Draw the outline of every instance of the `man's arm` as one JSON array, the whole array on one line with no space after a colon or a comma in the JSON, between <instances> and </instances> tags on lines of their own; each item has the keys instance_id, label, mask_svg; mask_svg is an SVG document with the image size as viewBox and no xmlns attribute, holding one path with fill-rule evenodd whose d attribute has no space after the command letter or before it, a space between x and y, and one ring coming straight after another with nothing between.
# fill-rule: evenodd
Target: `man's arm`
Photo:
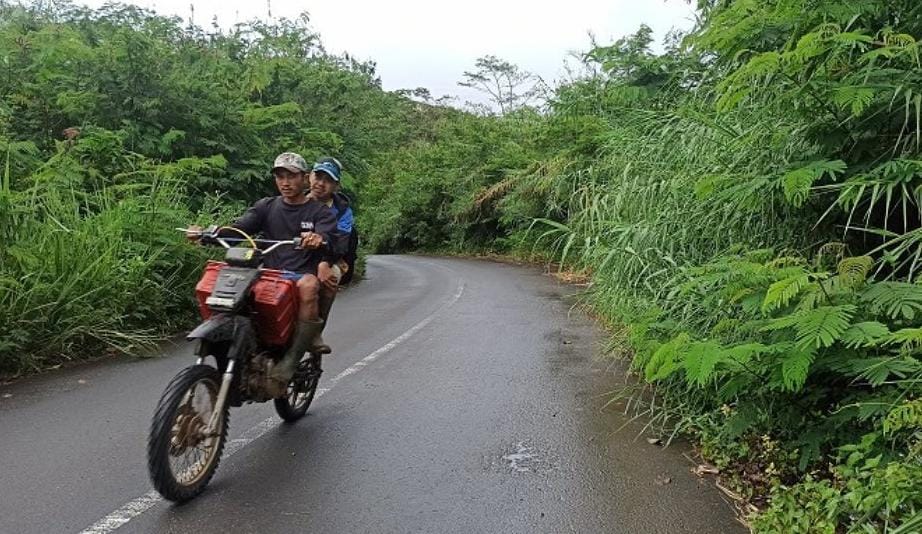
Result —
<instances>
[{"instance_id":1,"label":"man's arm","mask_svg":"<svg viewBox=\"0 0 922 534\"><path fill-rule=\"evenodd\" d=\"M245 213L233 223L228 226L239 229L252 236L261 231L266 217L272 197L268 197L258 201L249 207ZM191 240L198 240L201 236L202 227L197 225L189 225L187 233L187 238ZM219 229L216 235L219 237L230 237L241 238L240 234L226 228L224 229Z\"/></svg>"},{"instance_id":2,"label":"man's arm","mask_svg":"<svg viewBox=\"0 0 922 534\"><path fill-rule=\"evenodd\" d=\"M246 212L230 226L241 230L252 236L258 233L262 230L270 204L273 199L271 196L258 201L248 208ZM225 230L221 235L233 235L233 233Z\"/></svg>"},{"instance_id":3,"label":"man's arm","mask_svg":"<svg viewBox=\"0 0 922 534\"><path fill-rule=\"evenodd\" d=\"M325 262L329 255L334 242L337 220L332 210L326 206L321 204L315 219L314 233L320 234L327 244L321 250Z\"/></svg>"},{"instance_id":4,"label":"man's arm","mask_svg":"<svg viewBox=\"0 0 922 534\"><path fill-rule=\"evenodd\" d=\"M347 206L343 212L338 217L335 230L331 236L329 253L325 257L324 261L329 261L331 265L339 261L349 251L349 242L353 226L353 213L350 207Z\"/></svg>"},{"instance_id":5,"label":"man's arm","mask_svg":"<svg viewBox=\"0 0 922 534\"><path fill-rule=\"evenodd\" d=\"M333 256L332 250L335 246L337 221L336 217L330 208L323 206L320 214L315 223L315 232L322 235L327 244L321 250L321 260L318 266L318 279L327 289L335 290L338 281L333 277L331 267L335 262L330 260Z\"/></svg>"}]
</instances>

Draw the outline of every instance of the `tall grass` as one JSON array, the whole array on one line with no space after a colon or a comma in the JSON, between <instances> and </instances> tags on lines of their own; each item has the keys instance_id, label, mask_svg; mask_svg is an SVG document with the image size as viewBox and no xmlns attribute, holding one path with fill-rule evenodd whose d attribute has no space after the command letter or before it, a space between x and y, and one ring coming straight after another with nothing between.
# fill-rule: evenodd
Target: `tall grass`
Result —
<instances>
[{"instance_id":1,"label":"tall grass","mask_svg":"<svg viewBox=\"0 0 922 534\"><path fill-rule=\"evenodd\" d=\"M67 176L85 174L87 169L68 156L54 160L27 179L34 184L23 191L12 191L6 184L0 196L0 218L9 223L4 232L5 241L0 252L0 350L0 373L19 373L69 359L83 359L112 352L128 352L149 344L189 319L191 289L202 257L200 252L185 244L175 229L195 218L186 206L184 182L175 176L175 165L155 165L139 160L137 168L119 176L104 177L94 188L79 187Z\"/></svg>"}]
</instances>

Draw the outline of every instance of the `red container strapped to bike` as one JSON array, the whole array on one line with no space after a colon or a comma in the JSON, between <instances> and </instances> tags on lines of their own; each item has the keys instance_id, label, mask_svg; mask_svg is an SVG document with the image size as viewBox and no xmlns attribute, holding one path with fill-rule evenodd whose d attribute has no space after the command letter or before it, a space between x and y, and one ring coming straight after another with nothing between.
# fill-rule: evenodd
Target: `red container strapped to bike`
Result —
<instances>
[{"instance_id":1,"label":"red container strapped to bike","mask_svg":"<svg viewBox=\"0 0 922 534\"><path fill-rule=\"evenodd\" d=\"M269 269L261 269L259 279L255 282L250 291L253 298L254 323L260 340L267 345L284 346L288 343L293 330L293 325L298 309L297 287L295 282L284 278L281 271ZM206 265L203 275L196 286L196 295L201 316L205 319L209 318L213 312L206 303L206 299L212 294L220 270L228 265L223 262L209 261Z\"/></svg>"}]
</instances>

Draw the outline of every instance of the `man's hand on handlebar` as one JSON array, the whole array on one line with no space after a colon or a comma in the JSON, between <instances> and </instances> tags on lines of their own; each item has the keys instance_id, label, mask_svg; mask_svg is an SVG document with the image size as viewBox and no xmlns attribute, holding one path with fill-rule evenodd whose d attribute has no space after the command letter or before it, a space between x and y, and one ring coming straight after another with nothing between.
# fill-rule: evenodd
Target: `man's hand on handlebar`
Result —
<instances>
[{"instance_id":1,"label":"man's hand on handlebar","mask_svg":"<svg viewBox=\"0 0 922 534\"><path fill-rule=\"evenodd\" d=\"M202 235L203 227L196 225L189 225L186 230L186 238L191 241L196 241L200 239Z\"/></svg>"},{"instance_id":2,"label":"man's hand on handlebar","mask_svg":"<svg viewBox=\"0 0 922 534\"><path fill-rule=\"evenodd\" d=\"M301 248L305 249L312 250L316 249L322 246L323 242L323 235L312 232L301 232Z\"/></svg>"}]
</instances>

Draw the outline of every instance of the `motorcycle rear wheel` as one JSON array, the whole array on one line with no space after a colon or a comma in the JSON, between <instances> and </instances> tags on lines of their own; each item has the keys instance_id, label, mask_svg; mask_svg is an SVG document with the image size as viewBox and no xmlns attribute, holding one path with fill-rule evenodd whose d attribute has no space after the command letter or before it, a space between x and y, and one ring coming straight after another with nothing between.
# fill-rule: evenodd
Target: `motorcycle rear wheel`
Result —
<instances>
[{"instance_id":1,"label":"motorcycle rear wheel","mask_svg":"<svg viewBox=\"0 0 922 534\"><path fill-rule=\"evenodd\" d=\"M194 365L181 370L167 386L159 402L152 421L148 441L148 460L149 474L154 487L164 498L176 502L188 501L202 492L210 481L219 463L227 435L228 409L226 404L216 423L214 432L209 435L205 433L216 403L222 375L214 368L207 365Z\"/></svg>"},{"instance_id":2,"label":"motorcycle rear wheel","mask_svg":"<svg viewBox=\"0 0 922 534\"><path fill-rule=\"evenodd\" d=\"M288 386L286 396L274 399L275 410L285 422L295 422L305 415L315 395L320 376L322 372L321 365L321 355L314 356L310 355L299 363L298 369Z\"/></svg>"}]
</instances>

